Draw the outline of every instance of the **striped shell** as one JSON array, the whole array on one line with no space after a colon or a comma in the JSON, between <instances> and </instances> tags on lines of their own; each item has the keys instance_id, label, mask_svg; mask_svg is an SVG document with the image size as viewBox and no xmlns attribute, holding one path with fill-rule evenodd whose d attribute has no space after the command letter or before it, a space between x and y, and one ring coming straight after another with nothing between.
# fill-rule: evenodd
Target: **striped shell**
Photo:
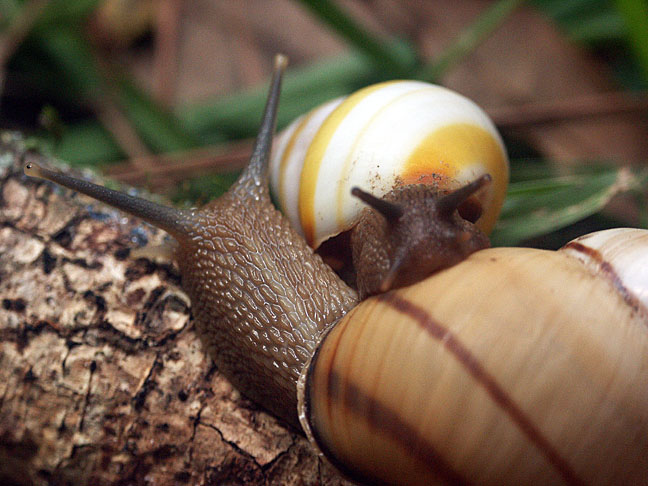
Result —
<instances>
[{"instance_id":1,"label":"striped shell","mask_svg":"<svg viewBox=\"0 0 648 486\"><path fill-rule=\"evenodd\" d=\"M484 173L490 173L494 183L480 196L485 211L478 225L487 233L491 230L498 216L505 195L508 178L508 160L501 139L487 115L471 101L445 88L417 81L393 81L367 87L345 98L336 99L317 108L296 120L277 138L271 162L271 186L281 209L312 246L317 247L325 240L351 227L364 205L350 194L355 185L380 197L399 184L422 183L438 184L442 190L451 190L472 181Z\"/></svg>"},{"instance_id":2,"label":"striped shell","mask_svg":"<svg viewBox=\"0 0 648 486\"><path fill-rule=\"evenodd\" d=\"M558 252L517 248L499 248L477 251L466 260L415 285L366 300L344 317L326 336L300 381L300 419L309 436L335 465L352 478L371 484L648 484L648 311L633 298L638 288L622 281L625 271L621 262L608 260L610 244L618 255L620 233L632 247L643 246L631 266L642 269L638 287L645 289L648 282L648 230L617 230L583 239ZM582 254L600 261L597 265L582 265ZM583 250L584 241L593 245L602 240L604 248Z\"/></svg>"},{"instance_id":3,"label":"striped shell","mask_svg":"<svg viewBox=\"0 0 648 486\"><path fill-rule=\"evenodd\" d=\"M567 244L562 250L577 258L586 265L594 272L610 279L631 304L648 309L648 259L645 255L648 244L648 231L625 228L618 228L593 233L580 237Z\"/></svg>"}]
</instances>

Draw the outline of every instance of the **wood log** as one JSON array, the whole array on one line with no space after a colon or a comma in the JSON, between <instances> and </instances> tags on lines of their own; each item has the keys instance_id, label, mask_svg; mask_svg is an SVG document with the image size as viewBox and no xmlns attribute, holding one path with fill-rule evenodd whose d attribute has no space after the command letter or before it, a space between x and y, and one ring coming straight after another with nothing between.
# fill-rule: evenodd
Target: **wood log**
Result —
<instances>
[{"instance_id":1,"label":"wood log","mask_svg":"<svg viewBox=\"0 0 648 486\"><path fill-rule=\"evenodd\" d=\"M23 138L13 132L0 135L0 472L0 483L25 485L214 484L348 485L318 457L301 433L291 430L240 395L218 371L194 331L189 300L181 289L178 270L169 259L131 258L130 249L165 242L165 233L70 191L23 176L22 165L32 157L42 157L27 150ZM40 160L51 166L54 160Z\"/></svg>"}]
</instances>

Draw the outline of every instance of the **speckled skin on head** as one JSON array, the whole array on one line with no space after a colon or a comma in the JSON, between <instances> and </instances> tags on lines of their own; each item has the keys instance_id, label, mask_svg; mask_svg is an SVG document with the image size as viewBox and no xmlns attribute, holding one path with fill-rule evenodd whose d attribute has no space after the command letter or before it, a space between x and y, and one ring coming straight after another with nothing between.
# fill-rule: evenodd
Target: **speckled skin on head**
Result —
<instances>
[{"instance_id":1,"label":"speckled skin on head","mask_svg":"<svg viewBox=\"0 0 648 486\"><path fill-rule=\"evenodd\" d=\"M415 283L441 269L449 267L461 261L474 252L490 246L489 238L476 226L461 217L457 209L492 179L485 175L449 194L441 194L435 186L420 184L400 186L379 199L355 187L353 193L372 207L365 209L351 234L354 267L357 273L356 284L361 299L376 294ZM479 210L472 215L476 220L482 214Z\"/></svg>"}]
</instances>

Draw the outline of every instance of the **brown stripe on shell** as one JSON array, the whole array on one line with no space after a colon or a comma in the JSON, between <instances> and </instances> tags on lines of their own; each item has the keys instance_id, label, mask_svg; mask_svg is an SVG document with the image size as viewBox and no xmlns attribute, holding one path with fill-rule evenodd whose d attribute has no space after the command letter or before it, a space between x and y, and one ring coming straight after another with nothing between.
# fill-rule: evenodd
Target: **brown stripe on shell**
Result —
<instances>
[{"instance_id":1,"label":"brown stripe on shell","mask_svg":"<svg viewBox=\"0 0 648 486\"><path fill-rule=\"evenodd\" d=\"M434 321L425 309L408 300L404 299L395 292L390 292L377 296L378 299L399 312L412 318L430 335L441 342L446 349L460 362L471 375L520 429L525 436L544 454L547 459L557 470L568 485L581 485L585 484L577 476L575 472L568 463L558 452L524 412L498 383L479 361L451 330Z\"/></svg>"},{"instance_id":2,"label":"brown stripe on shell","mask_svg":"<svg viewBox=\"0 0 648 486\"><path fill-rule=\"evenodd\" d=\"M472 484L452 467L434 447L412 427L400 419L399 415L354 384L344 380L334 368L335 358L330 359L331 367L327 370L326 413L330 413L333 403L342 401L342 406L356 415L361 415L373 427L378 429L424 464L428 465L446 484L459 486ZM380 485L384 484L371 477L352 469L344 463L323 439L313 421L312 408L314 390L312 381L321 347L318 347L309 365L305 386L308 391L305 395L305 413L310 423L310 431L316 444L328 460L345 476L362 484ZM335 341L334 355L336 354L338 345L347 327L346 325ZM370 415L366 415L366 410L371 410ZM327 336L334 326L326 332Z\"/></svg>"},{"instance_id":3,"label":"brown stripe on shell","mask_svg":"<svg viewBox=\"0 0 648 486\"><path fill-rule=\"evenodd\" d=\"M329 379L332 384L329 388L333 393L328 398L333 401L342 401L343 406L357 415L366 409L371 411L365 418L371 426L378 429L400 445L414 457L430 467L448 484L455 485L466 485L470 483L464 478L446 461L441 453L412 427L401 419L398 413L368 395L355 384L348 381L344 382L338 373L334 371L330 374Z\"/></svg>"},{"instance_id":4,"label":"brown stripe on shell","mask_svg":"<svg viewBox=\"0 0 648 486\"><path fill-rule=\"evenodd\" d=\"M576 241L572 241L564 245L562 249L569 249L587 255L593 261L597 263L600 271L612 284L619 293L625 302L636 312L648 313L648 309L646 309L635 295L624 285L622 280L619 276L611 263L605 260L599 251ZM648 324L644 318L644 323Z\"/></svg>"}]
</instances>

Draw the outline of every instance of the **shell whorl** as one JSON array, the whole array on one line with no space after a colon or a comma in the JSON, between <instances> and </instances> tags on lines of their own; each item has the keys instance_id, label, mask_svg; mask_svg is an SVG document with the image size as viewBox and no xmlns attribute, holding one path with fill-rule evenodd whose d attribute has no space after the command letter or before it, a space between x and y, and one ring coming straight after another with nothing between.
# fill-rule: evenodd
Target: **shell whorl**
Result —
<instances>
[{"instance_id":1,"label":"shell whorl","mask_svg":"<svg viewBox=\"0 0 648 486\"><path fill-rule=\"evenodd\" d=\"M648 231L634 228L615 228L591 233L575 239L568 243L560 250L580 261L596 275L608 280L620 294L624 296L628 303L641 309L648 317Z\"/></svg>"}]
</instances>

